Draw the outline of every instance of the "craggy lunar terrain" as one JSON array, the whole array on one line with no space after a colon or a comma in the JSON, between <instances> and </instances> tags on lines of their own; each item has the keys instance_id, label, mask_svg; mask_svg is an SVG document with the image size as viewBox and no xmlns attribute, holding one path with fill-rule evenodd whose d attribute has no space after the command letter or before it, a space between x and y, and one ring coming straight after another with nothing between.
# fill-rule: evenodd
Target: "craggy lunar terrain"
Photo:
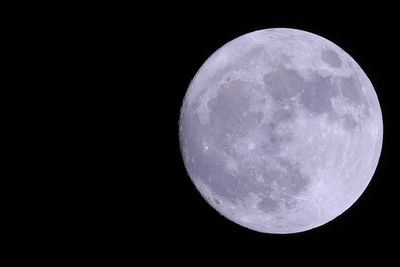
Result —
<instances>
[{"instance_id":1,"label":"craggy lunar terrain","mask_svg":"<svg viewBox=\"0 0 400 267\"><path fill-rule=\"evenodd\" d=\"M312 229L328 222L348 209L362 194L373 175L381 152L383 129L380 106L372 84L358 64L345 52L335 44L315 34L293 29L277 28L252 32L234 39L215 52L203 65L193 79L185 96L181 112L179 133L181 150L187 171L196 187L209 204L225 217L247 228L266 233L293 233Z\"/></svg>"}]
</instances>

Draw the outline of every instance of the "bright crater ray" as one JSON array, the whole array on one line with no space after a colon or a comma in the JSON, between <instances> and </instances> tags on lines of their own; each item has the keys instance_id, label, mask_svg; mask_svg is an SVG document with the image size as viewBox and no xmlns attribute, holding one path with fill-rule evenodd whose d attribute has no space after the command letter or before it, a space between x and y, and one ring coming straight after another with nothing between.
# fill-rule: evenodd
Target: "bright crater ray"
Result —
<instances>
[{"instance_id":1,"label":"bright crater ray","mask_svg":"<svg viewBox=\"0 0 400 267\"><path fill-rule=\"evenodd\" d=\"M308 230L329 222L350 207L364 191L372 177L379 159L382 143L383 130L381 110L374 88L366 75L357 63L339 47L326 39L308 32L292 29L277 28L252 32L234 39L215 52L203 65L193 79L186 94L181 111L179 135L182 154L187 171L196 187L207 202L225 217L247 228L266 233L293 233Z\"/></svg>"}]
</instances>

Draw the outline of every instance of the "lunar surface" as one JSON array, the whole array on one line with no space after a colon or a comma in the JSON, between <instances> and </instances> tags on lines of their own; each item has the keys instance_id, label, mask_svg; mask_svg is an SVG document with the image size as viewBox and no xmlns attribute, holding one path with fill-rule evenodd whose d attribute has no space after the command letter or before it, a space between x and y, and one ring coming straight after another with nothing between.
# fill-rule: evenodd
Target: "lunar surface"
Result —
<instances>
[{"instance_id":1,"label":"lunar surface","mask_svg":"<svg viewBox=\"0 0 400 267\"><path fill-rule=\"evenodd\" d=\"M180 147L186 169L195 186L207 202L221 214L233 222L256 231L268 233L293 233L305 231L327 223L348 209L361 195L370 181L376 168L381 151L383 131L381 110L376 93L369 79L357 63L342 49L330 41L312 33L294 29L276 28L251 32L230 41L208 58L193 79L184 98L179 124Z\"/></svg>"}]
</instances>

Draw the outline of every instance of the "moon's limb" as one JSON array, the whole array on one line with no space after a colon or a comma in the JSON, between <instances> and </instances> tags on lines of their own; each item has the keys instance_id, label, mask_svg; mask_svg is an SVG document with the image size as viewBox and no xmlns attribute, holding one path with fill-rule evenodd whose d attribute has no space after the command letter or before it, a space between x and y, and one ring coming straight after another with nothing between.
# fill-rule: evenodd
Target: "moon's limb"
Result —
<instances>
[{"instance_id":1,"label":"moon's limb","mask_svg":"<svg viewBox=\"0 0 400 267\"><path fill-rule=\"evenodd\" d=\"M382 116L378 100L371 82L355 61L339 47L324 38L307 32L291 29L268 29L247 34L233 40L215 52L203 65L191 82L182 107L180 121L180 135L181 149L186 168L193 182L207 202L228 219L253 230L271 233L290 233L308 230L326 223L342 213L356 201L365 189L373 175L379 159L382 143Z\"/></svg>"}]
</instances>

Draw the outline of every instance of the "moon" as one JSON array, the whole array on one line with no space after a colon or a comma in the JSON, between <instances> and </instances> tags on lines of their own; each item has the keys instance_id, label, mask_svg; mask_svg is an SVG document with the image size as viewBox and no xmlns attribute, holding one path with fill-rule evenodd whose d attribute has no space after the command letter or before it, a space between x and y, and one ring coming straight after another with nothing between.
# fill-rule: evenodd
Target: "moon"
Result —
<instances>
[{"instance_id":1,"label":"moon","mask_svg":"<svg viewBox=\"0 0 400 267\"><path fill-rule=\"evenodd\" d=\"M309 230L329 222L347 210L361 195L369 183L375 171L380 156L383 138L382 114L377 96L372 84L362 69L352 57L332 42L318 35L301 30L284 28L273 28L247 33L227 43L208 58L191 81L183 101L179 122L180 149L187 172L198 191L211 206L226 218L242 226L259 232L282 234L295 233Z\"/></svg>"}]
</instances>

